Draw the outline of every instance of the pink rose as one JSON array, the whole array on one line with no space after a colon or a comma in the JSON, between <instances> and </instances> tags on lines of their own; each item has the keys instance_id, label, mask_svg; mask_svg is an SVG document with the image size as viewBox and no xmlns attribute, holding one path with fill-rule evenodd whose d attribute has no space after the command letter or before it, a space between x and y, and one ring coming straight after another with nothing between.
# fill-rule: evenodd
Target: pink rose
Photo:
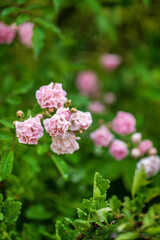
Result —
<instances>
[{"instance_id":1,"label":"pink rose","mask_svg":"<svg viewBox=\"0 0 160 240\"><path fill-rule=\"evenodd\" d=\"M39 137L40 139L43 135L43 128L40 121L39 116L38 118L37 116L33 118L31 117L23 122L16 121L15 125L16 129L16 132L18 139L19 142L25 144L31 144L37 145L38 143Z\"/></svg>"},{"instance_id":2,"label":"pink rose","mask_svg":"<svg viewBox=\"0 0 160 240\"><path fill-rule=\"evenodd\" d=\"M68 132L63 136L65 137L57 136L53 137L52 139L51 150L57 154L59 155L60 154L71 154L75 151L79 149L79 145L76 140L76 139L80 139L78 138L77 138L73 132Z\"/></svg>"},{"instance_id":3,"label":"pink rose","mask_svg":"<svg viewBox=\"0 0 160 240\"><path fill-rule=\"evenodd\" d=\"M139 171L142 165L143 165L147 176L147 178L151 178L150 177L155 175L159 172L160 168L160 160L159 156L149 156L149 157L141 159L137 164L137 167Z\"/></svg>"},{"instance_id":4,"label":"pink rose","mask_svg":"<svg viewBox=\"0 0 160 240\"><path fill-rule=\"evenodd\" d=\"M100 59L102 67L103 67L107 70L111 71L115 69L120 65L122 61L121 57L117 54L104 54L100 57L102 58Z\"/></svg>"},{"instance_id":5,"label":"pink rose","mask_svg":"<svg viewBox=\"0 0 160 240\"><path fill-rule=\"evenodd\" d=\"M157 149L153 147L150 149L149 150L149 155L156 155L157 153Z\"/></svg>"},{"instance_id":6,"label":"pink rose","mask_svg":"<svg viewBox=\"0 0 160 240\"><path fill-rule=\"evenodd\" d=\"M66 96L67 94L62 88L62 84L57 83L53 84L53 82L48 85L40 87L40 89L36 91L36 97L38 102L42 109L43 108L57 108L55 109L62 107L67 100Z\"/></svg>"},{"instance_id":7,"label":"pink rose","mask_svg":"<svg viewBox=\"0 0 160 240\"><path fill-rule=\"evenodd\" d=\"M135 158L137 158L141 156L141 152L140 152L139 148L133 148L131 151L131 156Z\"/></svg>"},{"instance_id":8,"label":"pink rose","mask_svg":"<svg viewBox=\"0 0 160 240\"><path fill-rule=\"evenodd\" d=\"M46 119L43 121L45 128L46 132L50 134L51 137L58 136L64 136L67 131L68 131L71 124L70 123L66 118L69 116L66 116L65 112L63 113L64 112L60 113L60 111L58 115L57 113L51 118Z\"/></svg>"},{"instance_id":9,"label":"pink rose","mask_svg":"<svg viewBox=\"0 0 160 240\"><path fill-rule=\"evenodd\" d=\"M16 35L16 29L15 24L13 24L10 26L7 25L2 22L0 22L0 44L11 44L13 41Z\"/></svg>"},{"instance_id":10,"label":"pink rose","mask_svg":"<svg viewBox=\"0 0 160 240\"><path fill-rule=\"evenodd\" d=\"M142 136L142 134L138 132L134 133L131 137L132 142L136 144L136 143L140 143Z\"/></svg>"},{"instance_id":11,"label":"pink rose","mask_svg":"<svg viewBox=\"0 0 160 240\"><path fill-rule=\"evenodd\" d=\"M105 107L103 103L102 105L102 103L97 101L94 101L90 103L89 107L88 107L91 112L94 113L101 113L105 111Z\"/></svg>"},{"instance_id":12,"label":"pink rose","mask_svg":"<svg viewBox=\"0 0 160 240\"><path fill-rule=\"evenodd\" d=\"M109 150L109 151L111 155L112 156L117 160L119 161L125 158L128 154L128 150L127 146L123 141L119 140L118 141L117 139L113 141L111 146Z\"/></svg>"},{"instance_id":13,"label":"pink rose","mask_svg":"<svg viewBox=\"0 0 160 240\"><path fill-rule=\"evenodd\" d=\"M98 92L98 81L97 77L94 72L90 71L82 71L84 72L80 72L77 77L76 83L77 87L81 94L88 96L93 97L97 96Z\"/></svg>"},{"instance_id":14,"label":"pink rose","mask_svg":"<svg viewBox=\"0 0 160 240\"><path fill-rule=\"evenodd\" d=\"M147 151L153 147L153 145L151 141L147 139L147 140L142 141L139 146L140 152L141 150L141 154L145 154Z\"/></svg>"},{"instance_id":15,"label":"pink rose","mask_svg":"<svg viewBox=\"0 0 160 240\"><path fill-rule=\"evenodd\" d=\"M114 137L110 131L109 131L103 124L100 128L90 134L91 139L93 140L95 144L99 146L103 146L107 147L113 139Z\"/></svg>"},{"instance_id":16,"label":"pink rose","mask_svg":"<svg viewBox=\"0 0 160 240\"><path fill-rule=\"evenodd\" d=\"M69 121L71 116L71 112L70 112L69 108L60 107L57 111L56 114L61 115L59 116L64 116L67 121Z\"/></svg>"},{"instance_id":17,"label":"pink rose","mask_svg":"<svg viewBox=\"0 0 160 240\"><path fill-rule=\"evenodd\" d=\"M112 123L113 130L117 133L121 134L122 135L126 135L132 133L136 130L135 125L136 125L136 121L133 115L129 113L121 111L119 111L116 116Z\"/></svg>"},{"instance_id":18,"label":"pink rose","mask_svg":"<svg viewBox=\"0 0 160 240\"><path fill-rule=\"evenodd\" d=\"M107 92L106 94L105 92L104 98L104 102L108 104L113 104L116 100L116 95L112 92Z\"/></svg>"},{"instance_id":19,"label":"pink rose","mask_svg":"<svg viewBox=\"0 0 160 240\"><path fill-rule=\"evenodd\" d=\"M33 31L34 24L29 22L28 22L21 24L18 29L18 32L21 43L22 43L28 47L32 47L32 43Z\"/></svg>"},{"instance_id":20,"label":"pink rose","mask_svg":"<svg viewBox=\"0 0 160 240\"><path fill-rule=\"evenodd\" d=\"M90 126L92 123L92 118L90 113L88 112L76 111L78 112L73 113L70 118L71 127L70 125L71 131L77 131L81 129L87 130Z\"/></svg>"}]
</instances>

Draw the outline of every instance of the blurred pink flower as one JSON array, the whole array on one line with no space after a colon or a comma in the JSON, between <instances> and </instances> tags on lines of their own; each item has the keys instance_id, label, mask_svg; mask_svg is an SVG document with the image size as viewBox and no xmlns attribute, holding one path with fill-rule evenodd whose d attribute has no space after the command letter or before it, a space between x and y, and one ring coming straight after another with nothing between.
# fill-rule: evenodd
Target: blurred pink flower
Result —
<instances>
[{"instance_id":1,"label":"blurred pink flower","mask_svg":"<svg viewBox=\"0 0 160 240\"><path fill-rule=\"evenodd\" d=\"M89 110L93 113L101 113L105 111L105 107L103 103L97 101L93 101L93 103L92 101L88 107Z\"/></svg>"},{"instance_id":2,"label":"blurred pink flower","mask_svg":"<svg viewBox=\"0 0 160 240\"><path fill-rule=\"evenodd\" d=\"M0 22L0 44L11 44L13 41L16 35L16 25L14 24L10 25L10 26L5 24L2 22Z\"/></svg>"},{"instance_id":3,"label":"blurred pink flower","mask_svg":"<svg viewBox=\"0 0 160 240\"><path fill-rule=\"evenodd\" d=\"M68 131L71 124L68 120L67 121L68 115L69 113L66 112L70 110L64 111L61 108L58 115L57 113L53 115L53 117L46 119L43 121L45 128L46 132L50 134L51 137L58 136L64 136L67 131Z\"/></svg>"},{"instance_id":4,"label":"blurred pink flower","mask_svg":"<svg viewBox=\"0 0 160 240\"><path fill-rule=\"evenodd\" d=\"M71 113L68 107L67 108L61 107L58 109L57 110L56 114L61 115L59 116L64 116L67 121L69 121L71 116Z\"/></svg>"},{"instance_id":5,"label":"blurred pink flower","mask_svg":"<svg viewBox=\"0 0 160 240\"><path fill-rule=\"evenodd\" d=\"M117 115L114 119L112 123L113 130L117 133L121 134L122 135L126 135L132 133L136 130L135 125L136 125L136 121L133 115L129 113L121 111L120 110L117 114Z\"/></svg>"},{"instance_id":6,"label":"blurred pink flower","mask_svg":"<svg viewBox=\"0 0 160 240\"><path fill-rule=\"evenodd\" d=\"M77 87L81 94L91 97L96 97L98 93L99 89L98 88L98 81L97 77L95 73L91 71L83 71L79 73L77 77L76 83Z\"/></svg>"},{"instance_id":7,"label":"blurred pink flower","mask_svg":"<svg viewBox=\"0 0 160 240\"><path fill-rule=\"evenodd\" d=\"M112 133L111 133L103 124L100 128L90 134L91 139L92 139L97 146L103 146L107 147L113 139L114 137Z\"/></svg>"},{"instance_id":8,"label":"blurred pink flower","mask_svg":"<svg viewBox=\"0 0 160 240\"><path fill-rule=\"evenodd\" d=\"M156 155L157 153L157 149L153 147L150 149L149 150L149 155Z\"/></svg>"},{"instance_id":9,"label":"blurred pink flower","mask_svg":"<svg viewBox=\"0 0 160 240\"><path fill-rule=\"evenodd\" d=\"M147 140L142 141L139 146L139 148L141 152L141 154L145 154L148 150L152 148L153 146L152 142L150 140L146 139Z\"/></svg>"},{"instance_id":10,"label":"blurred pink flower","mask_svg":"<svg viewBox=\"0 0 160 240\"><path fill-rule=\"evenodd\" d=\"M104 102L107 104L113 104L116 100L116 95L112 92L107 92L106 94L105 92L104 98Z\"/></svg>"},{"instance_id":11,"label":"blurred pink flower","mask_svg":"<svg viewBox=\"0 0 160 240\"><path fill-rule=\"evenodd\" d=\"M91 125L92 123L92 118L90 113L88 112L76 111L78 112L73 113L70 118L71 127L70 125L71 131L77 131L81 129L87 130Z\"/></svg>"},{"instance_id":12,"label":"blurred pink flower","mask_svg":"<svg viewBox=\"0 0 160 240\"><path fill-rule=\"evenodd\" d=\"M18 28L19 40L20 38L21 43L22 43L28 47L32 47L32 43L33 31L34 24L29 22L28 22L21 24Z\"/></svg>"},{"instance_id":13,"label":"blurred pink flower","mask_svg":"<svg viewBox=\"0 0 160 240\"><path fill-rule=\"evenodd\" d=\"M148 178L155 175L159 172L160 168L160 160L159 156L149 156L149 157L141 159L137 164L137 167L139 171L142 165L143 165L146 173L147 177Z\"/></svg>"},{"instance_id":14,"label":"blurred pink flower","mask_svg":"<svg viewBox=\"0 0 160 240\"><path fill-rule=\"evenodd\" d=\"M31 117L23 122L16 121L15 125L16 129L16 132L18 139L19 142L25 144L31 144L37 145L38 143L39 137L40 139L43 135L43 128L41 124L40 120L41 119L37 116L33 118Z\"/></svg>"},{"instance_id":15,"label":"blurred pink flower","mask_svg":"<svg viewBox=\"0 0 160 240\"><path fill-rule=\"evenodd\" d=\"M115 139L112 143L111 147L110 147L109 151L111 155L112 156L117 160L119 161L125 158L128 154L128 150L127 146L123 141Z\"/></svg>"},{"instance_id":16,"label":"blurred pink flower","mask_svg":"<svg viewBox=\"0 0 160 240\"><path fill-rule=\"evenodd\" d=\"M101 65L107 70L111 71L115 69L121 64L122 60L122 58L117 54L103 54L101 57L100 62L101 60Z\"/></svg>"},{"instance_id":17,"label":"blurred pink flower","mask_svg":"<svg viewBox=\"0 0 160 240\"><path fill-rule=\"evenodd\" d=\"M52 139L51 150L57 154L59 155L60 154L71 154L75 151L79 149L79 145L76 140L76 139L80 139L78 137L77 138L73 132L68 132L63 136L65 137L57 136L53 137Z\"/></svg>"},{"instance_id":18,"label":"blurred pink flower","mask_svg":"<svg viewBox=\"0 0 160 240\"><path fill-rule=\"evenodd\" d=\"M141 156L141 152L140 152L139 148L133 148L131 151L131 156L135 158L137 158Z\"/></svg>"},{"instance_id":19,"label":"blurred pink flower","mask_svg":"<svg viewBox=\"0 0 160 240\"><path fill-rule=\"evenodd\" d=\"M142 134L138 132L134 133L131 137L132 142L136 144L136 143L140 143L142 136Z\"/></svg>"},{"instance_id":20,"label":"blurred pink flower","mask_svg":"<svg viewBox=\"0 0 160 240\"><path fill-rule=\"evenodd\" d=\"M40 87L40 89L36 91L36 97L38 102L42 109L43 108L56 108L56 109L60 107L64 106L64 104L67 100L66 96L67 94L62 88L62 84L56 83L54 85L52 81L49 85L44 86Z\"/></svg>"}]
</instances>

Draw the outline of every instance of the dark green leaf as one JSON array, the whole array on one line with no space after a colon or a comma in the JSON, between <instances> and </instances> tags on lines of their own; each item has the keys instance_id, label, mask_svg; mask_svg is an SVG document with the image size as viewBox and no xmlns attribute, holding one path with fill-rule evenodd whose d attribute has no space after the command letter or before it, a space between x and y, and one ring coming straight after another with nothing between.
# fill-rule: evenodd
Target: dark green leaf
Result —
<instances>
[{"instance_id":1,"label":"dark green leaf","mask_svg":"<svg viewBox=\"0 0 160 240\"><path fill-rule=\"evenodd\" d=\"M14 155L13 151L8 152L4 153L4 154L1 159L0 166L0 181L1 181L7 178L10 174L12 170L13 165Z\"/></svg>"}]
</instances>

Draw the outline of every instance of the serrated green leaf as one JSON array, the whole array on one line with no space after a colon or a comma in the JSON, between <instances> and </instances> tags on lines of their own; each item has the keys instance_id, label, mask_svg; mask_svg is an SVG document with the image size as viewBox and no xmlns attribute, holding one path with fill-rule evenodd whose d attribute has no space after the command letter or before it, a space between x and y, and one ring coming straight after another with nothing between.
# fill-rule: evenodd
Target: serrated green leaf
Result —
<instances>
[{"instance_id":1,"label":"serrated green leaf","mask_svg":"<svg viewBox=\"0 0 160 240\"><path fill-rule=\"evenodd\" d=\"M3 207L2 208L2 213L4 214L4 218L6 222L13 222L17 220L20 213L21 206L21 202L16 201L6 200L4 203Z\"/></svg>"},{"instance_id":2,"label":"serrated green leaf","mask_svg":"<svg viewBox=\"0 0 160 240\"><path fill-rule=\"evenodd\" d=\"M109 186L110 182L110 181L106 179L102 178L102 176L98 173L96 171L94 178L93 196L94 201L96 199L98 199L102 197L104 199L106 199L106 191L109 189L110 185Z\"/></svg>"},{"instance_id":3,"label":"serrated green leaf","mask_svg":"<svg viewBox=\"0 0 160 240\"><path fill-rule=\"evenodd\" d=\"M85 233L89 232L92 227L91 227L90 223L86 220L78 219L79 220L75 220L73 224L74 227L80 232L85 234Z\"/></svg>"},{"instance_id":4,"label":"serrated green leaf","mask_svg":"<svg viewBox=\"0 0 160 240\"><path fill-rule=\"evenodd\" d=\"M146 175L145 170L143 164L140 169L141 170L136 169L133 181L132 190L132 197L134 197L137 192L138 192L141 187L147 185L148 183L146 179Z\"/></svg>"},{"instance_id":5,"label":"serrated green leaf","mask_svg":"<svg viewBox=\"0 0 160 240\"><path fill-rule=\"evenodd\" d=\"M42 29L38 27L34 27L33 32L34 32L32 40L33 44L34 56L36 58L38 57L44 45L45 34L44 33Z\"/></svg>"},{"instance_id":6,"label":"serrated green leaf","mask_svg":"<svg viewBox=\"0 0 160 240\"><path fill-rule=\"evenodd\" d=\"M0 182L7 178L10 174L12 170L13 165L14 155L13 151L11 151L4 153L4 154L1 159L0 166Z\"/></svg>"},{"instance_id":7,"label":"serrated green leaf","mask_svg":"<svg viewBox=\"0 0 160 240\"><path fill-rule=\"evenodd\" d=\"M56 239L59 240L74 240L76 238L77 234L77 232L76 231L69 228L60 221L57 221L56 224Z\"/></svg>"},{"instance_id":8,"label":"serrated green leaf","mask_svg":"<svg viewBox=\"0 0 160 240\"><path fill-rule=\"evenodd\" d=\"M112 197L109 201L109 207L114 211L118 211L120 207L121 203L121 201L116 197L118 196L112 196Z\"/></svg>"},{"instance_id":9,"label":"serrated green leaf","mask_svg":"<svg viewBox=\"0 0 160 240\"><path fill-rule=\"evenodd\" d=\"M61 174L65 181L66 179L67 181L68 177L69 171L67 163L60 157L56 155L51 155L51 157L57 168Z\"/></svg>"}]
</instances>

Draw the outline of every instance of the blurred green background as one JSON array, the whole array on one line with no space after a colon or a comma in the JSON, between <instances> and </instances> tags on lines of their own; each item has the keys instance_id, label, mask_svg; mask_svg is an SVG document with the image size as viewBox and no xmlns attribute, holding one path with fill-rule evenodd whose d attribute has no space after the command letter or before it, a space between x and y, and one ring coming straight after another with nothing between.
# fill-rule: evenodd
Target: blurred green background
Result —
<instances>
[{"instance_id":1,"label":"blurred green background","mask_svg":"<svg viewBox=\"0 0 160 240\"><path fill-rule=\"evenodd\" d=\"M22 201L22 212L18 224L18 231L23 231L23 239L30 234L35 240L50 239L46 232L53 233L55 221L65 216L72 217L76 214L75 208L79 206L82 199L91 196L93 176L96 170L112 181L109 195L116 194L121 198L130 190L135 167L136 161L128 158L121 162L117 162L108 154L108 150L96 148L89 137L89 133L97 128L99 119L103 119L106 122L112 120L118 110L130 111L137 119L137 130L143 132L143 137L151 139L159 152L159 145L160 127L159 123L160 109L160 15L160 4L158 0L151 1L147 0L44 0L2 0L0 3L1 21L10 24L14 22L18 24L28 21L35 23L33 48L30 49L20 43L17 37L11 45L0 45L0 119L7 119L11 122L16 119L16 111L20 109L24 111L26 118L39 112L34 92L43 85L48 85L51 81L63 83L63 89L67 91L68 97L72 99L73 105L84 111L88 110L90 99L79 94L75 84L77 73L83 70L92 70L97 74L101 88L101 94L98 100L102 100L104 92L110 91L116 94L117 100L112 106L108 106L106 112L102 114L93 114L93 124L89 130L81 135L80 150L71 155L62 157L69 166L69 178L66 182L57 170L53 162L47 154L40 154L44 144L50 144L50 139L45 135L40 142L42 143L41 147L33 146L26 146L18 144L15 147L15 159L12 173L1 187L1 193L10 198ZM118 53L122 58L122 64L118 69L112 72L105 71L100 64L100 56L104 53ZM9 128L0 124L0 155L12 146L12 139L15 132L14 128ZM155 185L160 179L160 173L155 178ZM36 226L36 231L32 232Z\"/></svg>"}]
</instances>

